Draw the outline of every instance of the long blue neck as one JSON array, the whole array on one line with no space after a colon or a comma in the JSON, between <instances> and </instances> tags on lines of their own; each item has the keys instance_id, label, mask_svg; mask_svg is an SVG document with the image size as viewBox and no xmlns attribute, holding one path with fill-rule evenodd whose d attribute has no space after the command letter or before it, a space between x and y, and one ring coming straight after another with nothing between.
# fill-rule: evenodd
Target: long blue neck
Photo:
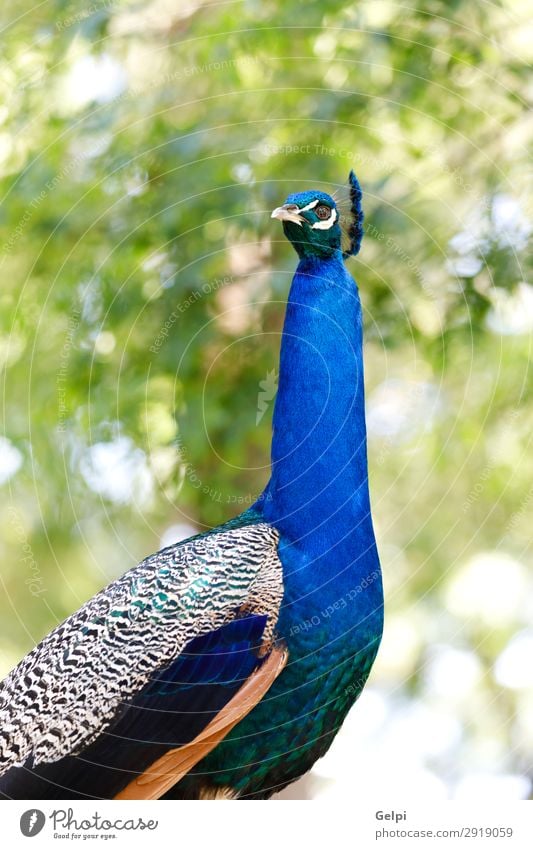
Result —
<instances>
[{"instance_id":1,"label":"long blue neck","mask_svg":"<svg viewBox=\"0 0 533 849\"><path fill-rule=\"evenodd\" d=\"M315 562L335 559L338 565L354 555L354 535L367 551L375 546L370 512L368 487L362 351L362 314L356 283L345 268L340 251L326 258L311 256L300 260L290 291L281 346L279 385L273 420L272 475L260 502L264 517L275 525L292 544L302 544L313 549Z\"/></svg>"}]
</instances>

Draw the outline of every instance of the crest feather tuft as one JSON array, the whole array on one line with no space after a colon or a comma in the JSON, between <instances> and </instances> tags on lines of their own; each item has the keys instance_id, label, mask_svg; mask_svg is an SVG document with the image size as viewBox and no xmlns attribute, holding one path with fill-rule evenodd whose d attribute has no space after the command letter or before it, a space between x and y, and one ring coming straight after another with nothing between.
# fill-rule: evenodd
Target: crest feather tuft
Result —
<instances>
[{"instance_id":1,"label":"crest feather tuft","mask_svg":"<svg viewBox=\"0 0 533 849\"><path fill-rule=\"evenodd\" d=\"M356 255L359 251L363 235L363 227L364 215L362 207L362 191L358 180L353 170L351 170L349 176L349 210L346 216L350 219L345 233L346 237L346 245L343 251L343 258Z\"/></svg>"}]
</instances>

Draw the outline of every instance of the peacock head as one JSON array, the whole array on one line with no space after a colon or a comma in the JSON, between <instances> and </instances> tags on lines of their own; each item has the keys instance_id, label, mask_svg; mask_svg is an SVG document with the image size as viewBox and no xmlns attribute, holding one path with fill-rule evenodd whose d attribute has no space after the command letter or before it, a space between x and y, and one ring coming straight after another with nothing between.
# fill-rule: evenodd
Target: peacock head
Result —
<instances>
[{"instance_id":1,"label":"peacock head","mask_svg":"<svg viewBox=\"0 0 533 849\"><path fill-rule=\"evenodd\" d=\"M330 256L340 250L344 258L356 254L359 250L363 232L363 214L361 204L362 192L355 174L351 171L349 177L349 208L345 217L340 211L335 201L330 195L320 191L307 191L290 195L283 205L273 210L271 217L282 221L284 233L301 257L313 255L321 257Z\"/></svg>"}]
</instances>

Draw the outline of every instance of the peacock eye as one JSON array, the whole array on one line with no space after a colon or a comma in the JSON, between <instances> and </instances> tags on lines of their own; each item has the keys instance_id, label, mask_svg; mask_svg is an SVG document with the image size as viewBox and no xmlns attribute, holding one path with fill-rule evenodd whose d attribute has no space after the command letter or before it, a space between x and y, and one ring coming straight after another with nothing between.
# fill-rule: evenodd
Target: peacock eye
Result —
<instances>
[{"instance_id":1,"label":"peacock eye","mask_svg":"<svg viewBox=\"0 0 533 849\"><path fill-rule=\"evenodd\" d=\"M324 205L318 205L314 210L317 216L321 220L327 220L330 216L331 210L328 206Z\"/></svg>"}]
</instances>

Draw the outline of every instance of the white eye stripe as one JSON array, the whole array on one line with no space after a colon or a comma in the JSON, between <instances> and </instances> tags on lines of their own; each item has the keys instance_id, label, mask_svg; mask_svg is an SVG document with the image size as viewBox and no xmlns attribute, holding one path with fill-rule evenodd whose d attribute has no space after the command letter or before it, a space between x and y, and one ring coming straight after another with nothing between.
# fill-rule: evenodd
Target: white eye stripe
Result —
<instances>
[{"instance_id":1,"label":"white eye stripe","mask_svg":"<svg viewBox=\"0 0 533 849\"><path fill-rule=\"evenodd\" d=\"M311 225L311 229L319 229L323 230L330 229L335 223L337 219L337 210L333 208L331 214L328 219L324 220L320 220Z\"/></svg>"},{"instance_id":2,"label":"white eye stripe","mask_svg":"<svg viewBox=\"0 0 533 849\"><path fill-rule=\"evenodd\" d=\"M315 199L303 208L299 208L299 213L311 210L312 209L318 205L319 201L319 199Z\"/></svg>"}]
</instances>

